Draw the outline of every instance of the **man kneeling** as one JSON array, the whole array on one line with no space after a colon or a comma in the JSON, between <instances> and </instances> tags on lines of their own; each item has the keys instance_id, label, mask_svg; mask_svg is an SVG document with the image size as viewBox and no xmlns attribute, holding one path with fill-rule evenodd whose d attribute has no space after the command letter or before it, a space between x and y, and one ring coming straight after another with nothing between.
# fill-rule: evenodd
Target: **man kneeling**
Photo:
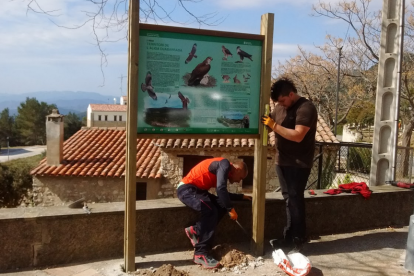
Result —
<instances>
[{"instance_id":1,"label":"man kneeling","mask_svg":"<svg viewBox=\"0 0 414 276\"><path fill-rule=\"evenodd\" d=\"M193 226L185 228L185 232L195 249L194 258L194 262L210 269L218 267L221 264L210 255L215 229L222 217L227 213L231 219L236 220L238 216L232 205L231 200L252 200L251 196L246 196L242 194L235 194L227 192L227 179L232 183L239 182L247 176L248 172L247 165L243 162L236 163L232 164L226 159L219 157L204 160L191 169L189 173L182 179L177 189L177 196L185 205L199 212L201 216L199 221ZM207 192L211 188L216 188L217 196Z\"/></svg>"}]
</instances>

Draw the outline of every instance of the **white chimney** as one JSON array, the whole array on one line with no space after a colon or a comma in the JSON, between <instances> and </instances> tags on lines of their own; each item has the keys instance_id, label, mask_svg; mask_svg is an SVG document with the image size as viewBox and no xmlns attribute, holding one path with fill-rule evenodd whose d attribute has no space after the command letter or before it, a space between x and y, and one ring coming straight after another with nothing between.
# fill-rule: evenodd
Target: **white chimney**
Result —
<instances>
[{"instance_id":1,"label":"white chimney","mask_svg":"<svg viewBox=\"0 0 414 276\"><path fill-rule=\"evenodd\" d=\"M63 115L61 115L57 109L53 109L51 114L46 116L46 133L47 147L47 151L46 155L47 165L52 166L59 166L63 159L63 146L64 126Z\"/></svg>"},{"instance_id":2,"label":"white chimney","mask_svg":"<svg viewBox=\"0 0 414 276\"><path fill-rule=\"evenodd\" d=\"M117 103L117 102L116 98L113 99L115 106Z\"/></svg>"}]
</instances>

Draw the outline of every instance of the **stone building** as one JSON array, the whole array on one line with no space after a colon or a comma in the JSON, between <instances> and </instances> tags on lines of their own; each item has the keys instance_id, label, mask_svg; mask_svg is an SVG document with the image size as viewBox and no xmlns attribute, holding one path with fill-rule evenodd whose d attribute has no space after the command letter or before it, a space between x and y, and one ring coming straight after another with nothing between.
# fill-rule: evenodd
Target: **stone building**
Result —
<instances>
[{"instance_id":1,"label":"stone building","mask_svg":"<svg viewBox=\"0 0 414 276\"><path fill-rule=\"evenodd\" d=\"M64 143L60 143L60 138L48 139L48 149L47 156L31 173L33 177L33 200L36 205L42 206L65 205L81 198L89 202L109 202L124 201L126 141L126 132L124 127L87 127L81 129ZM137 200L174 197L176 193L176 187L183 176L197 163L207 158L214 157L221 157L228 158L231 162L242 160L247 163L250 174L241 183L229 184L228 188L229 192L250 192L253 184L254 145L255 139L234 139L137 139L137 155L136 174ZM266 191L273 191L279 186L274 167L274 134L270 133L269 139L266 185ZM337 140L321 117L319 117L316 137L317 141L337 143ZM63 132L57 131L63 123L63 118L56 119L56 113L47 117L49 131L54 132L53 136L58 137L63 136Z\"/></svg>"},{"instance_id":2,"label":"stone building","mask_svg":"<svg viewBox=\"0 0 414 276\"><path fill-rule=\"evenodd\" d=\"M87 127L126 127L126 119L127 105L115 104L89 104L87 111Z\"/></svg>"}]
</instances>

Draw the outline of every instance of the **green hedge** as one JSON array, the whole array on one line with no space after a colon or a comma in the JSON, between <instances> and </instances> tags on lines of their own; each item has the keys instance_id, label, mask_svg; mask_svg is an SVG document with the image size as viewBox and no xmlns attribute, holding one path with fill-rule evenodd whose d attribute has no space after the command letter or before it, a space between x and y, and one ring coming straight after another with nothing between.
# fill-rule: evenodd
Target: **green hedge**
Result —
<instances>
[{"instance_id":1,"label":"green hedge","mask_svg":"<svg viewBox=\"0 0 414 276\"><path fill-rule=\"evenodd\" d=\"M44 157L44 154L36 156L22 159L8 161L10 162L0 163L0 208L5 208L16 207L20 205L25 197L32 188L33 181L30 172L34 167L38 165L39 161Z\"/></svg>"}]
</instances>

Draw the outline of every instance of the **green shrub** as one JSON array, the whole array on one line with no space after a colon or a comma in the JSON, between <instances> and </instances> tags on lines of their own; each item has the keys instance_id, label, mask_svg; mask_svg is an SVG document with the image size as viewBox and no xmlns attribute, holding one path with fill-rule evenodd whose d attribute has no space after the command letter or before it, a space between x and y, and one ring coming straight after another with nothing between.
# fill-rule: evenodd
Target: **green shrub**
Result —
<instances>
[{"instance_id":1,"label":"green shrub","mask_svg":"<svg viewBox=\"0 0 414 276\"><path fill-rule=\"evenodd\" d=\"M32 177L29 172L36 166L41 159L42 155L16 160L14 160L1 164L0 165L0 208L5 208L16 207L20 205L22 201L28 193L32 188Z\"/></svg>"},{"instance_id":2,"label":"green shrub","mask_svg":"<svg viewBox=\"0 0 414 276\"><path fill-rule=\"evenodd\" d=\"M370 149L368 148L356 148L350 147L349 150L349 154L347 160L348 164L348 169L354 171L362 173L368 173L370 172L371 162L371 158L372 154Z\"/></svg>"},{"instance_id":3,"label":"green shrub","mask_svg":"<svg viewBox=\"0 0 414 276\"><path fill-rule=\"evenodd\" d=\"M0 165L0 207L9 207L9 205L14 205L9 203L13 202L12 198L14 197L13 188L13 177L8 167L1 164Z\"/></svg>"},{"instance_id":4,"label":"green shrub","mask_svg":"<svg viewBox=\"0 0 414 276\"><path fill-rule=\"evenodd\" d=\"M338 179L338 184L347 184L353 182L353 181L350 174L346 174L344 178L341 180L342 179Z\"/></svg>"}]
</instances>

